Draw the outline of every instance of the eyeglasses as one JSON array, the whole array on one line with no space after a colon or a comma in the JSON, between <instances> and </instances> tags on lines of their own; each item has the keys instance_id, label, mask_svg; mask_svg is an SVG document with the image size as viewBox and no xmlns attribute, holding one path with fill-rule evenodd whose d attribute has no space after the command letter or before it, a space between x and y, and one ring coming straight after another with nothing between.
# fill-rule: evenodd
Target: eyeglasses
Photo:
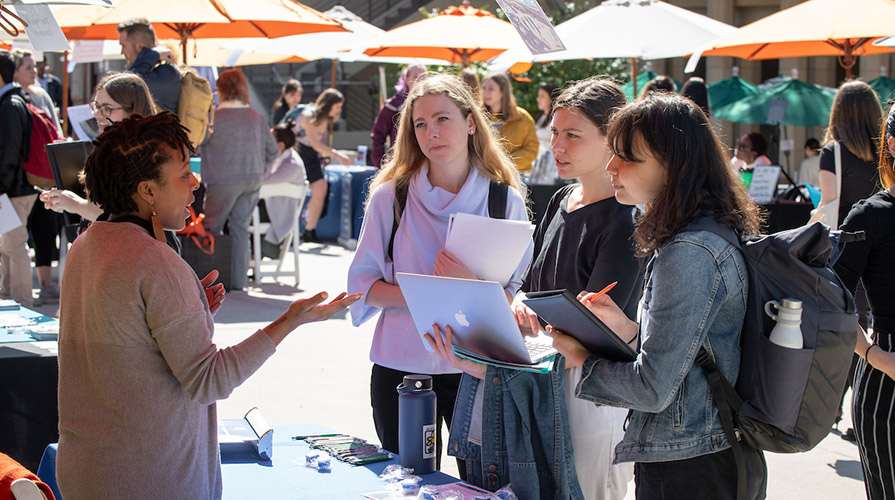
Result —
<instances>
[{"instance_id":1,"label":"eyeglasses","mask_svg":"<svg viewBox=\"0 0 895 500\"><path fill-rule=\"evenodd\" d=\"M107 104L99 104L94 101L90 103L90 107L91 111L95 114L99 114L107 116L109 115L114 111L124 109L126 108L122 106L115 107L111 105Z\"/></svg>"}]
</instances>

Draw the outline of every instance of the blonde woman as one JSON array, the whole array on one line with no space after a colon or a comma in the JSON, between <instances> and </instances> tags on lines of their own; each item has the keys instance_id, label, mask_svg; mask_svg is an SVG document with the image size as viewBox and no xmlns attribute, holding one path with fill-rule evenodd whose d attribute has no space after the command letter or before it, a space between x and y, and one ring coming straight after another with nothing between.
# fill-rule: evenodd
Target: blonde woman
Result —
<instances>
[{"instance_id":1,"label":"blonde woman","mask_svg":"<svg viewBox=\"0 0 895 500\"><path fill-rule=\"evenodd\" d=\"M458 212L488 216L488 199L491 182L508 184L505 219L527 220L525 197L517 171L491 131L488 122L467 85L455 76L427 74L418 79L405 102L394 150L372 182L358 247L348 275L348 289L366 292L366 298L351 308L352 320L356 326L381 313L373 337L370 357L374 364L371 379L371 397L374 421L383 448L397 452L398 438L398 407L396 387L408 373L432 375L438 403L438 430L442 420L450 424L461 373L435 354L426 350L417 332L401 291L395 280L395 271L467 278L477 277L443 248L450 216ZM513 275L504 287L510 297L517 291L531 255L530 247ZM391 246L396 192L406 193L406 202ZM441 436L439 432L437 462L440 467Z\"/></svg>"},{"instance_id":2,"label":"blonde woman","mask_svg":"<svg viewBox=\"0 0 895 500\"><path fill-rule=\"evenodd\" d=\"M482 82L482 100L486 109L490 114L491 120L516 168L520 172L529 172L532 168L532 164L538 153L539 143L533 118L527 111L517 105L509 78L504 73L489 73Z\"/></svg>"}]
</instances>

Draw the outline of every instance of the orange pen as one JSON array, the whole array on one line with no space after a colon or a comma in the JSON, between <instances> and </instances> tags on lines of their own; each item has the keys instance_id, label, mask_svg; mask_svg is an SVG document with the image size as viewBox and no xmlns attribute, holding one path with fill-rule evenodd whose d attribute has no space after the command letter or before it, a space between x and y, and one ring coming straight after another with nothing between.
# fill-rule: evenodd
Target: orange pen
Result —
<instances>
[{"instance_id":1,"label":"orange pen","mask_svg":"<svg viewBox=\"0 0 895 500\"><path fill-rule=\"evenodd\" d=\"M617 285L617 281L613 282L598 292L589 299L588 300L589 303L591 303L600 297L604 295Z\"/></svg>"}]
</instances>

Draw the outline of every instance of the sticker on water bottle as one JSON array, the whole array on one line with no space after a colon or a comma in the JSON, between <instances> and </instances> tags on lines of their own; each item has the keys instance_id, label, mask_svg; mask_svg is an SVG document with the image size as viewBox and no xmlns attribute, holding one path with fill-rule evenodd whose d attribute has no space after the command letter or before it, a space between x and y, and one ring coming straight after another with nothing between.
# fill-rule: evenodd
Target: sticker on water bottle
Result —
<instances>
[{"instance_id":1,"label":"sticker on water bottle","mask_svg":"<svg viewBox=\"0 0 895 500\"><path fill-rule=\"evenodd\" d=\"M423 455L423 459L435 458L436 436L435 425L423 425L423 442L424 446Z\"/></svg>"}]
</instances>

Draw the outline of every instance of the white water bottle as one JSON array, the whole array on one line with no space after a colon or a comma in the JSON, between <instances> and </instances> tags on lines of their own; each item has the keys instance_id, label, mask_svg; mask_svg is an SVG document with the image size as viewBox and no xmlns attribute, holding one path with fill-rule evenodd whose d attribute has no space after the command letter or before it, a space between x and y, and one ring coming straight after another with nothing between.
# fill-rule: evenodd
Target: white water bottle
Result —
<instances>
[{"instance_id":1,"label":"white water bottle","mask_svg":"<svg viewBox=\"0 0 895 500\"><path fill-rule=\"evenodd\" d=\"M769 339L772 342L783 347L794 349L801 349L805 346L800 326L801 322L802 302L796 299L787 298L780 301L773 300L769 301L765 304L765 310L766 314L777 321L777 323L771 332ZM773 313L772 308L777 308L777 315Z\"/></svg>"}]
</instances>

